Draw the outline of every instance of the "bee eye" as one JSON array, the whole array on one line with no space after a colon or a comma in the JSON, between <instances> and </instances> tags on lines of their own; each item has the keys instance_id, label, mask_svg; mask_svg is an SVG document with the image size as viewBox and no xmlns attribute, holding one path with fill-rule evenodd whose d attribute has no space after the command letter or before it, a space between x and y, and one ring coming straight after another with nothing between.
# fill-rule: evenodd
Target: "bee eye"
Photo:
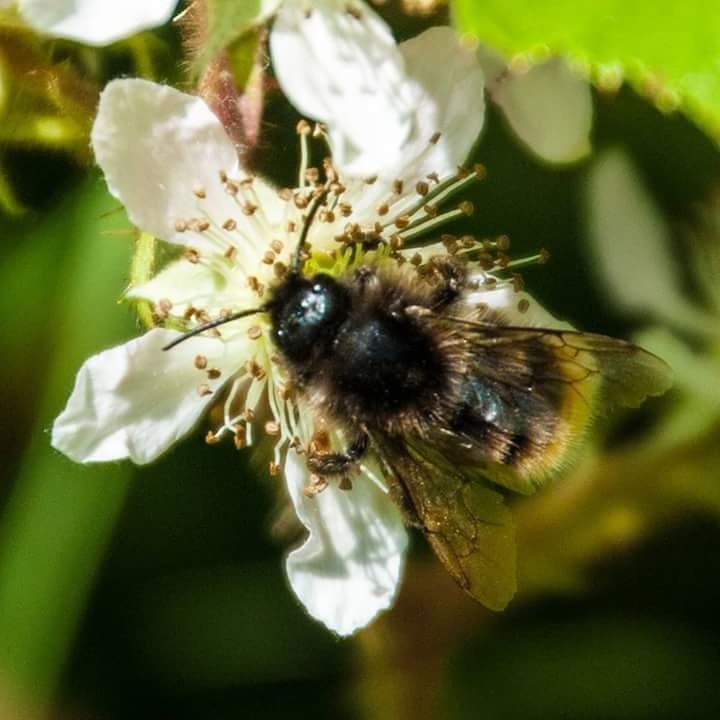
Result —
<instances>
[{"instance_id":1,"label":"bee eye","mask_svg":"<svg viewBox=\"0 0 720 720\"><path fill-rule=\"evenodd\" d=\"M276 343L289 359L300 361L308 357L315 348L322 347L324 343L332 341L339 326L346 318L349 308L349 299L346 289L329 276L317 276L310 281L302 280L294 282L276 302L272 314L273 332Z\"/></svg>"}]
</instances>

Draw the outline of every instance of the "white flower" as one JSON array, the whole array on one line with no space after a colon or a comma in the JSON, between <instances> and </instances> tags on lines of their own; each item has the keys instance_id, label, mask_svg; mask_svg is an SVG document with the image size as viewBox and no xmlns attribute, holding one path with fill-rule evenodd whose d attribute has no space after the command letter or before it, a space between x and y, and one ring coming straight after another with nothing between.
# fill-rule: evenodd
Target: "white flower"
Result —
<instances>
[{"instance_id":1,"label":"white flower","mask_svg":"<svg viewBox=\"0 0 720 720\"><path fill-rule=\"evenodd\" d=\"M352 633L392 604L401 574L407 537L399 511L390 500L371 454L349 492L333 484L314 494L303 459L291 447L306 447L317 428L302 396L288 388L281 364L276 361L267 318L260 314L222 325L219 336L195 336L165 352L161 349L180 333L159 327L124 345L100 353L83 364L68 404L53 426L52 444L78 463L127 459L140 463L151 462L191 429L211 404L219 407L223 420L209 433L210 442L231 435L239 447L251 443L257 433L267 432L276 440L271 475L283 468L289 494L309 538L286 559L290 585L311 615L342 636ZM472 175L458 175L457 168L467 156L483 122L483 79L474 57L461 49L450 28L436 28L398 47L386 27L368 8L359 13L304 13L300 2L284 3L270 39L275 68L286 93L299 108L325 123L334 161L327 169L330 202L310 226L312 253L305 272L322 268L338 274L350 256L340 249L360 235L380 237L386 244L414 236L419 226L434 227L468 209L454 207L431 214L422 208L474 180ZM123 202L132 221L145 231L186 250L144 286L131 288L127 295L151 301L168 326L192 326L206 319L258 306L289 266L313 189L314 169L302 173L298 189L279 191L245 173L221 125L202 100L145 80L116 80L103 91L92 135L93 147L111 193ZM482 302L504 306L518 299L506 285L482 293Z\"/></svg>"},{"instance_id":2,"label":"white flower","mask_svg":"<svg viewBox=\"0 0 720 720\"><path fill-rule=\"evenodd\" d=\"M21 15L33 28L45 34L75 41L94 46L104 46L146 29L161 25L169 20L178 4L177 0L18 0L17 5Z\"/></svg>"}]
</instances>

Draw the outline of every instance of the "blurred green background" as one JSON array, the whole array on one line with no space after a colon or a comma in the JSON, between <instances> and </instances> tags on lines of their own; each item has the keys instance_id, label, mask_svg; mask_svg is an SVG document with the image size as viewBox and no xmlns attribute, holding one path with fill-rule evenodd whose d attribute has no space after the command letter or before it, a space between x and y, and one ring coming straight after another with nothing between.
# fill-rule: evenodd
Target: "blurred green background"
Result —
<instances>
[{"instance_id":1,"label":"blurred green background","mask_svg":"<svg viewBox=\"0 0 720 720\"><path fill-rule=\"evenodd\" d=\"M720 713L720 367L720 155L717 144L681 113L665 114L626 86L613 93L593 91L592 153L572 166L549 166L520 144L497 109L490 105L484 134L474 156L488 167L488 179L476 191L472 230L479 237L509 234L515 256L549 248L553 261L525 272L526 285L553 313L582 329L640 340L673 365L677 387L665 397L603 422L581 461L550 489L517 503L521 593L504 614L490 614L461 594L417 536L396 607L351 640L339 640L305 615L286 585L282 561L288 543L270 529L278 513L273 482L228 444L206 448L202 430L145 469L125 463L86 467L76 465L50 448L48 430L66 400L79 365L90 355L140 332L133 310L116 302L126 285L136 235L89 158L87 134L98 89L112 76L131 74L182 83L181 47L176 27L165 27L97 52L5 26L0 32L0 239L0 288L3 348L0 507L0 718L124 718L348 717L359 718L613 719L714 718ZM294 172L296 114L277 93L268 95L264 129L272 140L258 161L281 178ZM399 37L410 35L434 19L406 16L393 6L388 14ZM624 260L630 242L637 264Z\"/></svg>"}]
</instances>

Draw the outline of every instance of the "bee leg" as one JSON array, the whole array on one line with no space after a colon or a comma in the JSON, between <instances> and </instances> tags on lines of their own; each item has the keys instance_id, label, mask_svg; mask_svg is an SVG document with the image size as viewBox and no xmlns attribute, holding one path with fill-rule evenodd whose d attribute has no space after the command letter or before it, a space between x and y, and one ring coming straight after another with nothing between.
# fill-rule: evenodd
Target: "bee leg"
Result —
<instances>
[{"instance_id":1,"label":"bee leg","mask_svg":"<svg viewBox=\"0 0 720 720\"><path fill-rule=\"evenodd\" d=\"M366 432L361 432L346 449L344 453L335 453L317 454L309 455L307 459L307 466L310 471L322 476L345 476L357 463L367 450L369 445L369 437Z\"/></svg>"},{"instance_id":2,"label":"bee leg","mask_svg":"<svg viewBox=\"0 0 720 720\"><path fill-rule=\"evenodd\" d=\"M432 258L432 265L435 275L439 280L431 297L429 307L434 310L447 306L457 299L467 284L467 272L464 266L450 256L445 255Z\"/></svg>"}]
</instances>

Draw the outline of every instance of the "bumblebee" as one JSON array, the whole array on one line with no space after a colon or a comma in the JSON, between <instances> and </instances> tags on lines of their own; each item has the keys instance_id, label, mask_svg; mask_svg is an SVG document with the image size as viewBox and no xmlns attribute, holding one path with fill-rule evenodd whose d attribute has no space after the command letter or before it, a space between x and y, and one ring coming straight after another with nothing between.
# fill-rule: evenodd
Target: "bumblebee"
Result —
<instances>
[{"instance_id":1,"label":"bumblebee","mask_svg":"<svg viewBox=\"0 0 720 720\"><path fill-rule=\"evenodd\" d=\"M477 304L478 291L471 271L451 255L436 255L426 265L426 273L410 272L388 258L366 260L339 278L321 272L308 277L302 273L304 243L312 217L323 200L320 196L308 214L291 269L273 289L264 305L199 326L169 345L217 325L258 312L269 314L273 340L292 383L317 416L350 440L345 448L309 450L306 461L310 472L322 478L349 479L366 453L371 452L380 460L392 496L409 524L419 528L451 575L468 594L493 610L503 609L515 593L515 548L511 515L503 500L508 491L528 494L571 458L595 416L611 405L637 406L648 396L663 393L671 384L669 367L661 360L631 343L600 335L511 324L501 312Z\"/></svg>"}]
</instances>

